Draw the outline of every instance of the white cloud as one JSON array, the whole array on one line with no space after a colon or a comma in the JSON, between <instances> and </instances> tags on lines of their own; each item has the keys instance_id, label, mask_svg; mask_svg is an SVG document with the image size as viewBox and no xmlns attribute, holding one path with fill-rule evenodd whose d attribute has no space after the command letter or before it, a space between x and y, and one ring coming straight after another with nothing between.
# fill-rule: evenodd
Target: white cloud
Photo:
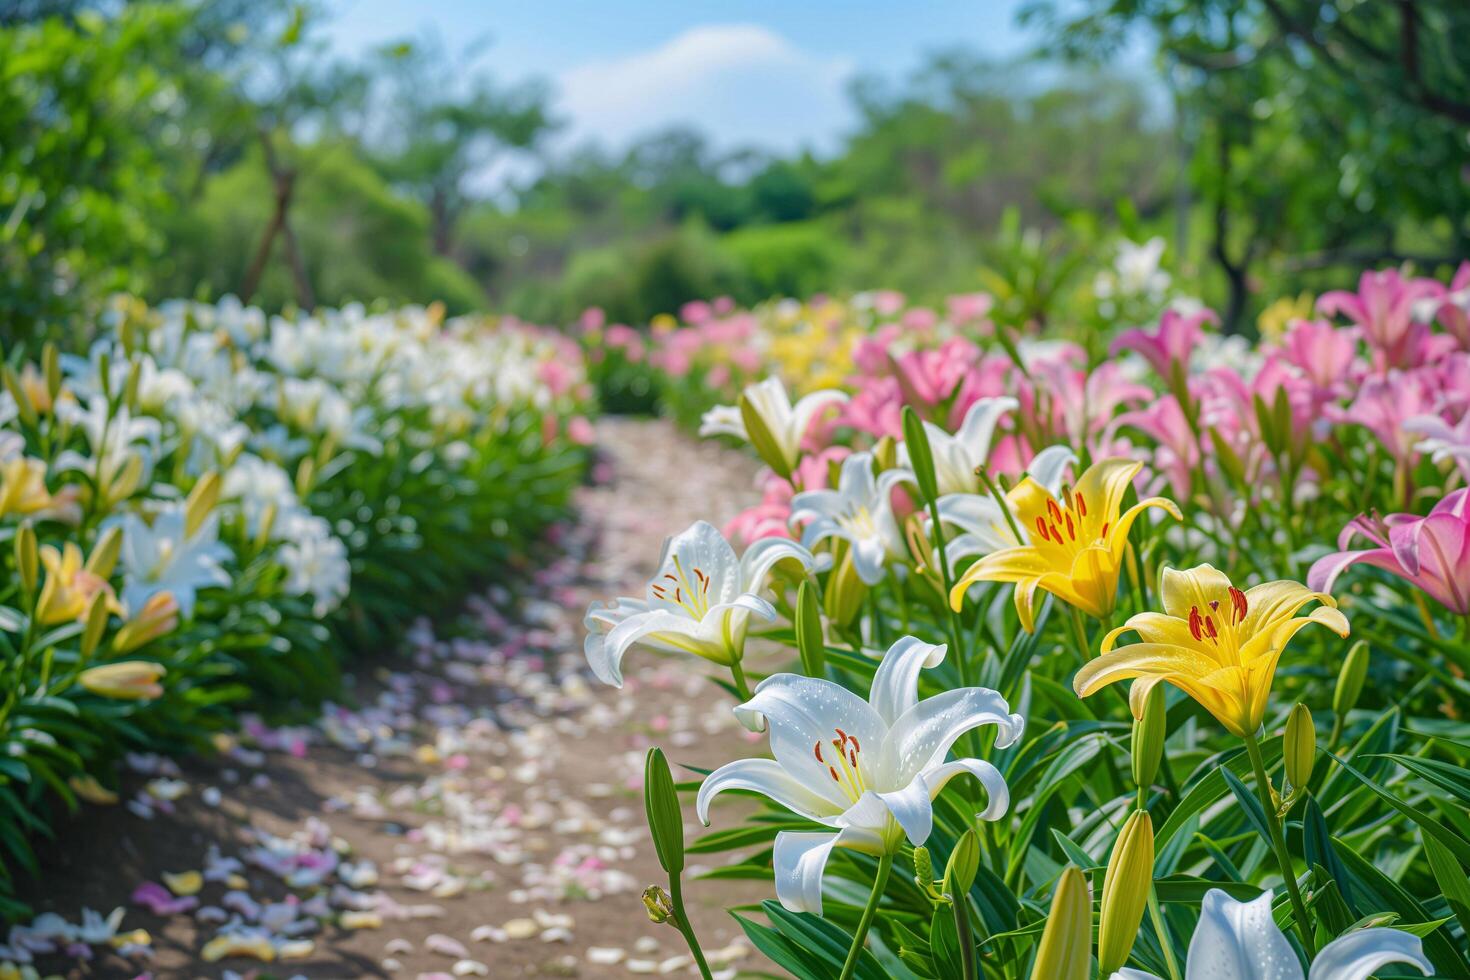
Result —
<instances>
[{"instance_id":1,"label":"white cloud","mask_svg":"<svg viewBox=\"0 0 1470 980\"><path fill-rule=\"evenodd\" d=\"M749 24L711 24L689 29L656 48L617 59L588 63L563 72L557 80L558 108L570 123L566 137L573 142L592 137L621 148L632 138L675 124L691 124L706 133L722 148L752 144L776 150L829 147L853 116L843 89L854 68L848 59L823 57L800 49L765 27Z\"/></svg>"}]
</instances>

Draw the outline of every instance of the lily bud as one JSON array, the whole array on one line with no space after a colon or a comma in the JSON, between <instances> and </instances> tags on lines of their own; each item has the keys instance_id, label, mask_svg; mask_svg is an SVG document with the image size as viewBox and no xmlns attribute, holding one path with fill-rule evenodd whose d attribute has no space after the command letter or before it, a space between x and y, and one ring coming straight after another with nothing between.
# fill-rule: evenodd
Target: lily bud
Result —
<instances>
[{"instance_id":1,"label":"lily bud","mask_svg":"<svg viewBox=\"0 0 1470 980\"><path fill-rule=\"evenodd\" d=\"M311 456L302 459L297 471L295 482L296 495L304 502L309 494L314 483L315 475L315 464Z\"/></svg>"},{"instance_id":2,"label":"lily bud","mask_svg":"<svg viewBox=\"0 0 1470 980\"><path fill-rule=\"evenodd\" d=\"M179 606L172 593L165 591L153 595L134 616L120 628L113 641L113 651L120 653L130 652L174 630L179 624Z\"/></svg>"},{"instance_id":3,"label":"lily bud","mask_svg":"<svg viewBox=\"0 0 1470 980\"><path fill-rule=\"evenodd\" d=\"M1078 868L1068 865L1059 879L1037 952L1030 980L1088 980L1091 962L1092 936L1092 902L1086 878Z\"/></svg>"},{"instance_id":4,"label":"lily bud","mask_svg":"<svg viewBox=\"0 0 1470 980\"><path fill-rule=\"evenodd\" d=\"M1098 954L1101 976L1108 977L1122 968L1127 961L1136 938L1152 885L1154 857L1154 835L1150 817L1145 810L1135 810L1119 833L1105 875L1100 911Z\"/></svg>"},{"instance_id":5,"label":"lily bud","mask_svg":"<svg viewBox=\"0 0 1470 980\"><path fill-rule=\"evenodd\" d=\"M34 594L39 576L39 563L37 539L32 524L27 520L18 527L14 541L15 557L18 574L23 592L28 595Z\"/></svg>"},{"instance_id":6,"label":"lily bud","mask_svg":"<svg viewBox=\"0 0 1470 980\"><path fill-rule=\"evenodd\" d=\"M857 574L845 541L834 554L834 558L841 554L828 580L824 597L825 612L829 621L841 626L849 625L860 610L867 595L867 587Z\"/></svg>"},{"instance_id":7,"label":"lily bud","mask_svg":"<svg viewBox=\"0 0 1470 980\"><path fill-rule=\"evenodd\" d=\"M894 468L897 464L897 444L891 436L883 436L872 449L872 453L876 466L877 472L883 472Z\"/></svg>"},{"instance_id":8,"label":"lily bud","mask_svg":"<svg viewBox=\"0 0 1470 980\"><path fill-rule=\"evenodd\" d=\"M141 482L143 469L143 458L136 453L129 453L125 462L112 481L105 489L105 498L111 505L120 502L131 496L136 490Z\"/></svg>"},{"instance_id":9,"label":"lily bud","mask_svg":"<svg viewBox=\"0 0 1470 980\"><path fill-rule=\"evenodd\" d=\"M62 383L62 378L59 360L59 350L55 342L49 341L44 345L42 356L43 371L48 394L53 403L59 394Z\"/></svg>"},{"instance_id":10,"label":"lily bud","mask_svg":"<svg viewBox=\"0 0 1470 980\"><path fill-rule=\"evenodd\" d=\"M968 893L974 882L978 870L979 858L979 843L973 828L964 833L957 842L951 854L946 867L944 882L944 891L957 901Z\"/></svg>"},{"instance_id":11,"label":"lily bud","mask_svg":"<svg viewBox=\"0 0 1470 980\"><path fill-rule=\"evenodd\" d=\"M911 469L914 473L923 500L927 503L932 503L938 498L938 486L932 452L927 433L920 418L911 405L905 405L902 412L902 423L906 448Z\"/></svg>"},{"instance_id":12,"label":"lily bud","mask_svg":"<svg viewBox=\"0 0 1470 980\"><path fill-rule=\"evenodd\" d=\"M20 377L11 365L5 365L0 371L0 380L15 402L18 415L22 422L33 427L37 421L37 413L35 407L28 396Z\"/></svg>"},{"instance_id":13,"label":"lily bud","mask_svg":"<svg viewBox=\"0 0 1470 980\"><path fill-rule=\"evenodd\" d=\"M646 815L657 857L662 868L671 875L680 875L684 866L684 846L682 817L676 789L669 766L661 750L655 747L649 751L646 759L644 789Z\"/></svg>"},{"instance_id":14,"label":"lily bud","mask_svg":"<svg viewBox=\"0 0 1470 980\"><path fill-rule=\"evenodd\" d=\"M1141 717L1134 719L1132 731L1132 771L1135 784L1142 789L1152 785L1160 763L1166 732L1166 709L1163 685L1154 685L1147 695Z\"/></svg>"},{"instance_id":15,"label":"lily bud","mask_svg":"<svg viewBox=\"0 0 1470 980\"><path fill-rule=\"evenodd\" d=\"M815 587L810 581L803 581L799 588L795 613L795 630L798 649L803 671L808 677L825 678L826 653L820 612Z\"/></svg>"},{"instance_id":16,"label":"lily bud","mask_svg":"<svg viewBox=\"0 0 1470 980\"><path fill-rule=\"evenodd\" d=\"M1316 735L1310 711L1304 703L1296 703L1289 715L1284 733L1283 752L1287 781L1293 791L1306 787L1310 779L1315 762Z\"/></svg>"},{"instance_id":17,"label":"lily bud","mask_svg":"<svg viewBox=\"0 0 1470 980\"><path fill-rule=\"evenodd\" d=\"M131 364L125 382L123 394L123 402L131 411L136 411L138 403L138 395L141 378L141 361L135 359Z\"/></svg>"},{"instance_id":18,"label":"lily bud","mask_svg":"<svg viewBox=\"0 0 1470 980\"><path fill-rule=\"evenodd\" d=\"M156 698L162 695L164 688L157 682L167 671L161 664L144 661L125 661L91 668L82 672L78 679L82 686L92 692L106 697L123 700L135 700Z\"/></svg>"},{"instance_id":19,"label":"lily bud","mask_svg":"<svg viewBox=\"0 0 1470 980\"><path fill-rule=\"evenodd\" d=\"M778 476L789 481L792 475L791 468L777 440L750 398L746 394L742 394L739 400L739 407L747 436L752 446L760 457Z\"/></svg>"},{"instance_id":20,"label":"lily bud","mask_svg":"<svg viewBox=\"0 0 1470 980\"><path fill-rule=\"evenodd\" d=\"M1369 663L1369 649L1366 641L1359 640L1350 649L1341 666L1333 696L1333 711L1340 719L1356 706L1364 684Z\"/></svg>"},{"instance_id":21,"label":"lily bud","mask_svg":"<svg viewBox=\"0 0 1470 980\"><path fill-rule=\"evenodd\" d=\"M98 386L105 400L110 403L112 398L111 384L112 386L110 356L106 349L99 351L97 370Z\"/></svg>"},{"instance_id":22,"label":"lily bud","mask_svg":"<svg viewBox=\"0 0 1470 980\"><path fill-rule=\"evenodd\" d=\"M260 551L264 549L270 538L277 515L276 503L271 502L262 510L259 520L259 525L253 543L255 551Z\"/></svg>"},{"instance_id":23,"label":"lily bud","mask_svg":"<svg viewBox=\"0 0 1470 980\"><path fill-rule=\"evenodd\" d=\"M86 571L104 580L112 575L119 557L122 544L122 531L120 527L114 526L107 529L97 543L87 561L85 567Z\"/></svg>"},{"instance_id":24,"label":"lily bud","mask_svg":"<svg viewBox=\"0 0 1470 980\"><path fill-rule=\"evenodd\" d=\"M93 597L86 615L85 627L80 644L80 653L84 660L90 657L99 644L108 624L110 617L111 596L103 591L98 591Z\"/></svg>"},{"instance_id":25,"label":"lily bud","mask_svg":"<svg viewBox=\"0 0 1470 980\"><path fill-rule=\"evenodd\" d=\"M190 538L197 532L216 505L219 499L221 482L217 472L210 471L199 480L187 498L185 513L185 535Z\"/></svg>"}]
</instances>

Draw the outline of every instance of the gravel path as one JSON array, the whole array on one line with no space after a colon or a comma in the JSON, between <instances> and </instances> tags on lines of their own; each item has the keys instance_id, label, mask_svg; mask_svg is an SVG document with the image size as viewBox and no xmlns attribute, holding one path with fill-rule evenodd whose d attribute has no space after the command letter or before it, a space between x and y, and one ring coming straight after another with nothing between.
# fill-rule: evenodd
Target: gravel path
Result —
<instances>
[{"instance_id":1,"label":"gravel path","mask_svg":"<svg viewBox=\"0 0 1470 980\"><path fill-rule=\"evenodd\" d=\"M417 627L406 649L358 671L352 709L329 706L315 725L283 730L253 725L216 760L178 769L165 759L130 758L129 796L118 807L87 807L43 853L43 877L26 888L33 906L77 923L81 909L125 909L114 951L85 960L56 952L35 957L41 972L77 977L252 977L629 976L693 972L677 931L648 922L639 895L646 884L662 881L643 823L640 788L643 753L655 741L677 762L710 767L764 747L734 724L728 698L704 679L704 663L631 654L623 692L598 686L583 669L581 615L589 599L640 593L664 537L700 517L722 522L753 495L754 465L743 456L689 441L663 421L607 419L598 426L604 453L596 485L581 491L578 524L557 529L545 562L512 573L517 595L498 588L471 600L458 621ZM692 917L717 970L728 976L757 962L723 905L769 897L764 885L694 882L688 890Z\"/></svg>"}]
</instances>

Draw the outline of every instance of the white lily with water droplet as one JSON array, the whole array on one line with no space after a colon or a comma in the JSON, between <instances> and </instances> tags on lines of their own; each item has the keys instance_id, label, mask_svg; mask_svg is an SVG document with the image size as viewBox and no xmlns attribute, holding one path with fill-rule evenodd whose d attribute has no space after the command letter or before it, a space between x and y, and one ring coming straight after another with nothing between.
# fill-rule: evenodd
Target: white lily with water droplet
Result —
<instances>
[{"instance_id":1,"label":"white lily with water droplet","mask_svg":"<svg viewBox=\"0 0 1470 980\"><path fill-rule=\"evenodd\" d=\"M1403 930L1379 927L1351 931L1322 947L1304 977L1296 952L1273 920L1271 890L1248 902L1237 902L1221 889L1212 889L1204 895L1201 918L1191 941L1184 980L1364 980L1389 963L1408 963L1430 976L1435 969L1423 953L1420 939ZM1112 974L1111 980L1160 980L1156 975L1127 967Z\"/></svg>"},{"instance_id":2,"label":"white lily with water droplet","mask_svg":"<svg viewBox=\"0 0 1470 980\"><path fill-rule=\"evenodd\" d=\"M932 802L953 777L966 772L978 778L989 800L978 819L997 820L1008 810L1009 798L1005 779L992 764L972 757L945 762L952 745L965 733L984 725L997 725L996 748L1006 748L1023 734L1024 717L1012 713L1001 694L985 688L955 688L921 701L918 696L919 672L942 662L947 648L904 636L890 648L879 663L867 701L837 683L793 674L777 674L762 681L752 698L734 710L748 728L761 719L768 725L773 759L741 759L723 766L704 779L696 802L699 819L708 826L710 801L726 790L753 790L820 824L833 828L833 832L782 832L776 836L773 855L777 898L790 910L821 914L823 871L834 847L844 847L875 855L893 854L905 836L915 847L927 841L933 826Z\"/></svg>"},{"instance_id":3,"label":"white lily with water droplet","mask_svg":"<svg viewBox=\"0 0 1470 980\"><path fill-rule=\"evenodd\" d=\"M623 685L621 662L628 649L637 644L657 650L689 653L725 666L737 665L742 657L749 618L752 614L771 621L777 613L762 593L777 563L790 558L809 571L817 562L809 550L787 539L759 539L739 558L720 530L701 520L677 536L666 540L657 575L648 584L644 598L622 597L609 603L595 602L589 606L584 622L588 632L583 649L594 675L615 688Z\"/></svg>"},{"instance_id":4,"label":"white lily with water droplet","mask_svg":"<svg viewBox=\"0 0 1470 980\"><path fill-rule=\"evenodd\" d=\"M849 541L854 569L865 584L873 585L883 580L887 560L906 557L905 543L892 508L892 490L901 483L914 483L914 473L905 469L890 469L875 477L872 469L873 457L870 452L850 454L843 462L837 490L823 489L799 493L792 500L791 525L806 521L801 540L808 549L830 536Z\"/></svg>"}]
</instances>

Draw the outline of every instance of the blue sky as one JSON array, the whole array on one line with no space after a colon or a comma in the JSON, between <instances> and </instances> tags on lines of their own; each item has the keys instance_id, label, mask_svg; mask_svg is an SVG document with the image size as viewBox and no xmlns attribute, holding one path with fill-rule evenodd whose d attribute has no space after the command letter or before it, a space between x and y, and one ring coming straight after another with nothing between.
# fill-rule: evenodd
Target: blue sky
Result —
<instances>
[{"instance_id":1,"label":"blue sky","mask_svg":"<svg viewBox=\"0 0 1470 980\"><path fill-rule=\"evenodd\" d=\"M591 138L619 147L640 133L674 123L695 123L725 146L754 144L781 151L831 148L853 119L844 89L859 72L895 76L918 64L925 52L961 44L1001 57L1020 54L1034 41L1013 23L1021 0L724 0L599 0L479 0L328 0L329 16L322 31L338 53L355 54L380 44L435 32L453 50L479 37L492 40L477 63L502 81L537 76L552 84L556 109L568 125L561 140L572 143Z\"/></svg>"}]
</instances>

